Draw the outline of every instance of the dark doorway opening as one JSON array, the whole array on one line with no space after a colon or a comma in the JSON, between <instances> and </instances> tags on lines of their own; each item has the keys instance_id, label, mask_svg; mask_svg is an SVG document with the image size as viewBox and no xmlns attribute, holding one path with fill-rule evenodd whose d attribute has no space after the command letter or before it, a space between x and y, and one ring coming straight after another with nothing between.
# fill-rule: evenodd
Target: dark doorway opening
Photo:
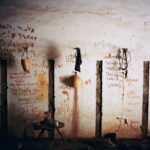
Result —
<instances>
[{"instance_id":1,"label":"dark doorway opening","mask_svg":"<svg viewBox=\"0 0 150 150\"><path fill-rule=\"evenodd\" d=\"M49 107L48 105L49 110L51 113L51 118L54 119L55 117L55 100L54 102L55 97L54 92L55 94L54 87L54 69L55 61L51 59L51 60L48 61L49 67ZM53 130L49 132L49 137L50 139L54 139L54 130Z\"/></svg>"},{"instance_id":2,"label":"dark doorway opening","mask_svg":"<svg viewBox=\"0 0 150 150\"><path fill-rule=\"evenodd\" d=\"M5 60L0 60L0 136L2 137L7 135L7 61Z\"/></svg>"},{"instance_id":3,"label":"dark doorway opening","mask_svg":"<svg viewBox=\"0 0 150 150\"><path fill-rule=\"evenodd\" d=\"M96 138L100 138L102 135L102 72L103 72L102 68L103 66L103 62L101 61L97 61L96 64L96 127L95 134Z\"/></svg>"}]
</instances>

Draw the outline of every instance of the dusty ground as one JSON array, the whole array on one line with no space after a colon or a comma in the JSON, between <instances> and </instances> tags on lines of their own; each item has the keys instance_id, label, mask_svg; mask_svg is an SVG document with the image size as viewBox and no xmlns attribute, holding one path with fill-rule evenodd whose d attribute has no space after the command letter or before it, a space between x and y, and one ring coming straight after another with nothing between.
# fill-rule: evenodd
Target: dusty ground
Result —
<instances>
[{"instance_id":1,"label":"dusty ground","mask_svg":"<svg viewBox=\"0 0 150 150\"><path fill-rule=\"evenodd\" d=\"M65 141L57 139L57 140L41 139L22 139L2 138L0 144L0 150L150 150L150 140L149 138L143 139L133 139L123 140L125 139L119 140L119 139L112 142L111 140L107 139L73 139L69 139Z\"/></svg>"}]
</instances>

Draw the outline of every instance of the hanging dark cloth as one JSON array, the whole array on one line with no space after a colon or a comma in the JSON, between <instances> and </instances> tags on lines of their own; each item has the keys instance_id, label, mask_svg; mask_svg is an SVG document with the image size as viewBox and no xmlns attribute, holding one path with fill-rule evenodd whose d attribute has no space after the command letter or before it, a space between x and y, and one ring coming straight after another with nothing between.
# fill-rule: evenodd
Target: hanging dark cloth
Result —
<instances>
[{"instance_id":1,"label":"hanging dark cloth","mask_svg":"<svg viewBox=\"0 0 150 150\"><path fill-rule=\"evenodd\" d=\"M80 66L82 63L81 53L79 48L75 48L76 50L76 59L75 66L75 70L80 72Z\"/></svg>"}]
</instances>

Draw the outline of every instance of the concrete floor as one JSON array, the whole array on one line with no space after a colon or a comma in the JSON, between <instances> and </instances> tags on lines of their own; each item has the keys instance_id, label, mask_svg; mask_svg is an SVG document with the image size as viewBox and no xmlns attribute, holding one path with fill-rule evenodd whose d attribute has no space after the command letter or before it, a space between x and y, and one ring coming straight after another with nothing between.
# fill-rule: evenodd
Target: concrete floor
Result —
<instances>
[{"instance_id":1,"label":"concrete floor","mask_svg":"<svg viewBox=\"0 0 150 150\"><path fill-rule=\"evenodd\" d=\"M0 144L0 150L150 150L150 140L149 138L143 139L130 139L126 140L124 139L120 139L113 141L113 142L108 139L69 139L65 141L59 139L51 141L47 139L20 139L2 138Z\"/></svg>"}]
</instances>

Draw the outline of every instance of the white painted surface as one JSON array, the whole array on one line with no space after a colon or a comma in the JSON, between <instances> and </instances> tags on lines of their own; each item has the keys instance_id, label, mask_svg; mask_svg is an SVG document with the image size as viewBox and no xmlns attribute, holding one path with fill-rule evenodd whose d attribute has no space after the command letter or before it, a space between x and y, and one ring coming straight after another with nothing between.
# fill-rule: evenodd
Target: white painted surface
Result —
<instances>
[{"instance_id":1,"label":"white painted surface","mask_svg":"<svg viewBox=\"0 0 150 150\"><path fill-rule=\"evenodd\" d=\"M150 20L149 16L150 12L150 1L136 0L123 1L119 0L103 0L99 1L95 0L91 1L79 0L31 0L33 1L26 0L22 1L16 0L11 1L3 0L0 3L0 17L2 26L8 24L13 27L10 29L0 29L1 37L6 43L11 40L19 42L27 42L29 41L34 43L34 47L29 47L31 63L31 69L30 74L25 74L25 77L22 81L23 71L20 64L21 52L16 51L12 53L15 60L15 65L9 65L8 72L8 81L9 127L10 133L18 136L22 136L24 126L29 126L33 120L40 120L42 112L48 109L48 98L47 92L48 70L47 65L48 59L55 59L55 90L56 112L56 119L65 122L65 128L62 130L66 137L74 137L72 129L72 112L74 96L74 89L66 87L66 85L60 81L60 77L69 76L74 75L74 60L73 56L75 53L74 47L80 47L83 57L83 63L81 66L81 74L84 84L82 88L78 89L78 131L76 137L95 137L96 80L96 60L104 60L103 85L103 113L102 128L103 134L116 131L118 138L135 138L140 137L141 132L142 98L143 74L143 60L150 60L150 47L149 43L150 35ZM120 74L120 70L114 71L108 70L107 63L114 60L105 58L110 54L113 56L117 55L118 48L125 48L130 51L132 58L128 70L128 78L124 80L124 88L123 90L122 82L115 80L116 85L120 84L120 87L110 87L115 81L108 80L108 73ZM6 36L1 34L8 31L18 33L29 34L37 37L37 40L24 40L22 37L19 41L19 35L13 38ZM40 82L39 76L44 77L44 83L45 93L41 93L35 92L38 86L43 80ZM19 30L18 25L24 28L29 27L35 28L33 32ZM18 50L19 48L9 46L2 43L1 48L4 53L5 46L9 49L14 48ZM30 89L24 96L21 90L28 88ZM118 132L118 124L120 123L117 117L122 118L121 125ZM38 94L45 94L43 97ZM18 85L19 80L22 85ZM130 79L135 80L129 82ZM124 97L122 96L124 90Z\"/></svg>"}]
</instances>

